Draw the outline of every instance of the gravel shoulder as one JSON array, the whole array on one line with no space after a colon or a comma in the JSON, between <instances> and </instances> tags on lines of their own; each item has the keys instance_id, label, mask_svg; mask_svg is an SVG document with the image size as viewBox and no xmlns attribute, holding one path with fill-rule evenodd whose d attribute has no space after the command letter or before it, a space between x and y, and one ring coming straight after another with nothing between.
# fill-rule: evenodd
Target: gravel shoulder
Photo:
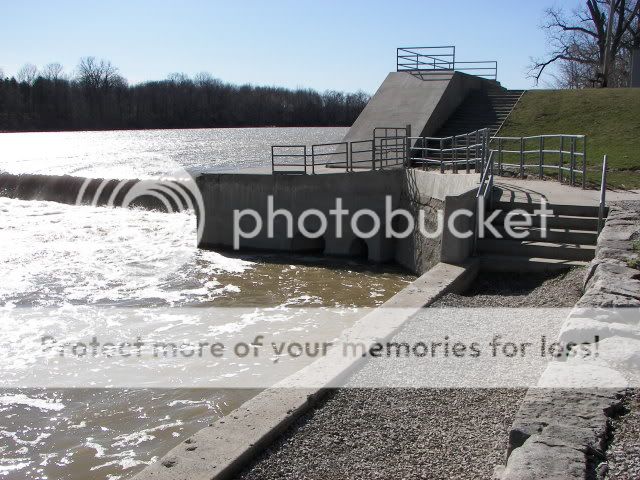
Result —
<instances>
[{"instance_id":1,"label":"gravel shoulder","mask_svg":"<svg viewBox=\"0 0 640 480\"><path fill-rule=\"evenodd\" d=\"M606 478L610 480L637 480L640 476L640 390L637 389L630 392L625 401L625 406L627 413L617 418L613 422L613 440L607 451L607 459Z\"/></svg>"},{"instance_id":2,"label":"gravel shoulder","mask_svg":"<svg viewBox=\"0 0 640 480\"><path fill-rule=\"evenodd\" d=\"M377 479L400 478L447 479L492 478L494 465L503 463L507 442L507 433L520 403L526 393L526 389L446 389L399 388L395 389L343 389L332 392L317 407L301 418L274 444L237 477L244 480L284 479L373 478ZM433 307L571 307L580 297L584 270L577 269L561 275L503 275L481 274L470 290L464 295L445 295Z\"/></svg>"}]
</instances>

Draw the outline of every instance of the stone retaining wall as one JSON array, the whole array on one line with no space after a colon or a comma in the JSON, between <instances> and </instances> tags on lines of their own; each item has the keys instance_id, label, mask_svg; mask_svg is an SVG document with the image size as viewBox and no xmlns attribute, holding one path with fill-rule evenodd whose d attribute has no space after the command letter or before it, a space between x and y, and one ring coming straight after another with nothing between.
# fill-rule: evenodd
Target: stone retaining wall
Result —
<instances>
[{"instance_id":1,"label":"stone retaining wall","mask_svg":"<svg viewBox=\"0 0 640 480\"><path fill-rule=\"evenodd\" d=\"M640 250L640 202L623 202L611 207L606 224L598 240L596 256L585 273L584 294L563 326L560 336L561 341L598 338L598 360L588 363L589 373L595 372L611 384L612 388L531 388L525 397L510 431L506 467L497 467L495 477L503 480L559 478L570 479L601 478L605 472L606 451L611 439L611 419L623 412L622 400L627 391L624 383L637 385L640 368L640 317L636 308L640 307ZM541 379L540 386L563 371L563 377L577 383L567 387L579 386L581 368L586 365L570 360L551 364Z\"/></svg>"}]
</instances>

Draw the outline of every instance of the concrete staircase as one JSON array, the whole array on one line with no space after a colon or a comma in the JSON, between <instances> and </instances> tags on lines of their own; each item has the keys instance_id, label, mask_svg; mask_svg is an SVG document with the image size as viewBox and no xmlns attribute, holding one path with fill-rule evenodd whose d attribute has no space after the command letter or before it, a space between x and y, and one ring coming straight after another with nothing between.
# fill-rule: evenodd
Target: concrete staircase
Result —
<instances>
[{"instance_id":1,"label":"concrete staircase","mask_svg":"<svg viewBox=\"0 0 640 480\"><path fill-rule=\"evenodd\" d=\"M560 270L575 266L585 266L594 258L598 232L598 206L546 204L547 208L553 211L553 215L546 216L547 229L545 237L541 228L542 217L533 211L540 207L540 203L524 202L511 202L497 201L492 208L502 211L493 224L503 238L498 238L487 229L485 237L477 240L477 253L480 257L482 269L494 271L549 271ZM528 227L513 227L515 232L528 234L524 239L514 239L507 235L504 223L508 213L517 209L524 210L532 225ZM518 221L523 220L523 214L513 217Z\"/></svg>"},{"instance_id":2,"label":"concrete staircase","mask_svg":"<svg viewBox=\"0 0 640 480\"><path fill-rule=\"evenodd\" d=\"M484 128L489 128L491 137L495 135L523 93L523 90L508 90L498 87L485 90L475 90L469 93L465 99L440 129L436 132L435 137L445 137L462 134Z\"/></svg>"}]
</instances>

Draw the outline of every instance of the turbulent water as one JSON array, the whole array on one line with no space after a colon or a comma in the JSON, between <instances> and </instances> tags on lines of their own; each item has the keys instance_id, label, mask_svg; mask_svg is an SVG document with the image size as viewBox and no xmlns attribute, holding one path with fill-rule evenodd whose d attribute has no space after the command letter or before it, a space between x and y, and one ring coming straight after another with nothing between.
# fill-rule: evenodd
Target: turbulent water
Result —
<instances>
[{"instance_id":1,"label":"turbulent water","mask_svg":"<svg viewBox=\"0 0 640 480\"><path fill-rule=\"evenodd\" d=\"M277 307L283 310L294 306L353 307L378 305L406 284L412 277L391 268L378 269L358 263L336 263L315 257L241 256L195 249L196 219L188 212L170 214L130 209L65 205L57 203L0 197L0 314L31 310L64 311L64 320L50 318L68 331L84 331L92 320L82 313L86 307L199 308L203 306ZM129 476L200 428L255 395L255 390L217 390L83 389L50 390L0 389L0 479L115 479ZM226 170L268 164L271 143L306 143L336 141L343 135L344 129L208 129L196 130L0 134L0 171L16 174L30 173L115 178L139 178L164 173L169 163L200 170ZM276 327L266 324L263 329L312 329L333 336L348 324L320 325L284 323ZM4 340L38 332L41 324L4 324L0 328ZM16 373L23 365L0 358L0 379ZM118 333L116 321L110 329Z\"/></svg>"}]
</instances>

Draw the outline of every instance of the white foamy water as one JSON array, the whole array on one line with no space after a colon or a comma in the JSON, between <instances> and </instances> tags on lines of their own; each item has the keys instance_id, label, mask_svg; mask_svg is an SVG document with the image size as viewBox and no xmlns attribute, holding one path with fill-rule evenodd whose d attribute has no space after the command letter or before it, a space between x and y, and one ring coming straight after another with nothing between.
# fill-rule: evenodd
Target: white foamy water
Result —
<instances>
[{"instance_id":1,"label":"white foamy water","mask_svg":"<svg viewBox=\"0 0 640 480\"><path fill-rule=\"evenodd\" d=\"M310 257L242 256L196 249L196 220L189 212L168 214L150 211L63 205L50 202L16 200L0 197L0 317L16 311L37 313L32 318L3 324L3 342L10 343L53 330L61 335L86 335L98 326L116 336L127 334L133 326L113 316L87 315L87 308L185 308L211 306L273 307L276 313L268 318L252 315L212 328L212 334L234 336L248 329L269 329L276 334L321 334L326 327L309 321L291 322L285 310L300 306L377 306L412 279L395 269L377 269L354 262L344 264ZM129 477L212 420L232 410L255 394L257 390L193 389L164 390L142 389L23 389L0 389L0 479L116 479ZM226 129L0 134L0 172L119 178L141 178L165 173L177 164L198 170L218 171L268 164L271 143L318 143L340 140L346 129ZM0 380L28 373L31 360L27 354L0 358ZM154 330L159 335L189 331L186 322L159 321ZM255 367L248 362L230 364L227 374L233 376Z\"/></svg>"},{"instance_id":2,"label":"white foamy water","mask_svg":"<svg viewBox=\"0 0 640 480\"><path fill-rule=\"evenodd\" d=\"M188 212L168 214L157 212L116 208L62 205L50 202L16 200L0 197L0 243L8 248L0 249L0 265L6 268L3 280L0 284L0 306L61 306L67 304L85 304L144 305L201 303L234 291L234 285L224 285L215 279L218 273L241 274L253 267L254 262L224 256L215 252L195 249L196 233L195 217Z\"/></svg>"}]
</instances>

